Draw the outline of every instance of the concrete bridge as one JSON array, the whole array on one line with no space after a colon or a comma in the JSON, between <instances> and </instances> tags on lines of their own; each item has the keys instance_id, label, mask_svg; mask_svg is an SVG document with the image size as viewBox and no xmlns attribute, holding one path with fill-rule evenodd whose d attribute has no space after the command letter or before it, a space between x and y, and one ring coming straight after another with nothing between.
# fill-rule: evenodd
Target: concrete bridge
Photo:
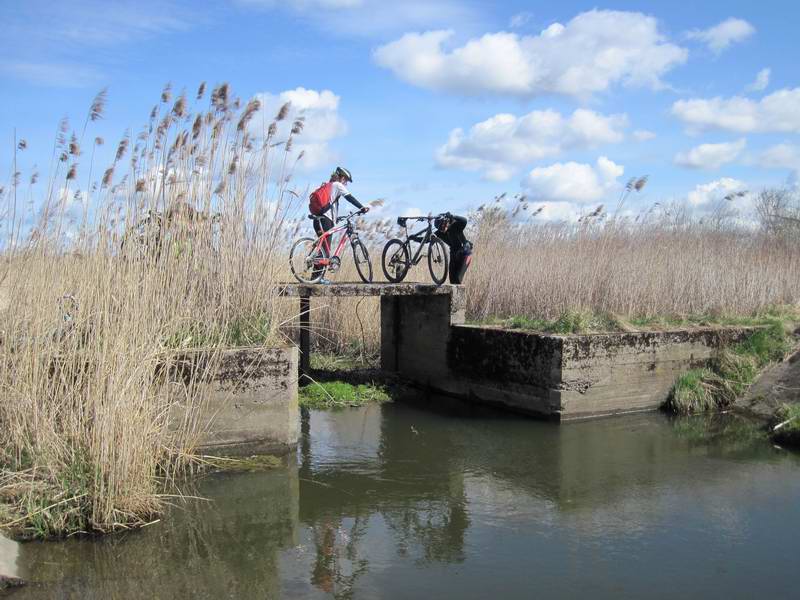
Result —
<instances>
[{"instance_id":1,"label":"concrete bridge","mask_svg":"<svg viewBox=\"0 0 800 600\"><path fill-rule=\"evenodd\" d=\"M282 291L283 296L300 298L300 372L310 370L311 298L376 296L381 298L381 368L430 390L482 403L493 404L518 412L559 420L568 420L655 409L666 399L677 377L688 369L706 365L721 347L746 337L751 331L747 328L700 328L653 332L631 332L581 335L553 335L465 324L466 295L463 286L408 283L339 283L324 286L287 284Z\"/></svg>"},{"instance_id":2,"label":"concrete bridge","mask_svg":"<svg viewBox=\"0 0 800 600\"><path fill-rule=\"evenodd\" d=\"M311 298L342 297L381 297L381 368L386 371L410 374L408 368L401 369L400 359L421 361L443 357L444 348L449 338L451 325L465 323L465 289L459 285L441 285L414 283L337 283L329 285L302 285L288 284L281 291L282 297L299 297L300 319L300 373L308 373L310 365ZM444 368L444 364L435 364L431 368Z\"/></svg>"}]
</instances>

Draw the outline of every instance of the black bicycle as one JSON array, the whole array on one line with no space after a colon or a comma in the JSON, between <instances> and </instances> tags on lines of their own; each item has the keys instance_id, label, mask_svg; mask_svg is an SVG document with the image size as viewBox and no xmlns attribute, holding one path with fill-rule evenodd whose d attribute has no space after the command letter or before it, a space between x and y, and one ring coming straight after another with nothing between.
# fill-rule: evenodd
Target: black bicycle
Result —
<instances>
[{"instance_id":1,"label":"black bicycle","mask_svg":"<svg viewBox=\"0 0 800 600\"><path fill-rule=\"evenodd\" d=\"M393 283L398 283L404 280L412 265L417 265L426 255L430 273L433 280L437 285L443 284L447 278L449 262L446 246L443 241L436 236L433 229L433 222L438 216L419 217L398 217L397 222L405 231L404 240L396 238L388 241L383 249L382 258L382 268L387 280ZM416 232L408 233L408 221L428 222L422 229ZM418 244L414 251L412 247L412 243Z\"/></svg>"}]
</instances>

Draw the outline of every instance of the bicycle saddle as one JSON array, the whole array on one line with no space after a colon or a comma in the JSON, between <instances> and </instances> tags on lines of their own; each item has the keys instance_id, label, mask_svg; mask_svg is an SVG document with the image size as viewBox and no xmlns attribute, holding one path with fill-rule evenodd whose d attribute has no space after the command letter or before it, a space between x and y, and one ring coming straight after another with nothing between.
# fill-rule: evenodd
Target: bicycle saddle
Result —
<instances>
[{"instance_id":1,"label":"bicycle saddle","mask_svg":"<svg viewBox=\"0 0 800 600\"><path fill-rule=\"evenodd\" d=\"M397 220L397 224L402 227L405 227L407 222L407 217L398 217Z\"/></svg>"}]
</instances>

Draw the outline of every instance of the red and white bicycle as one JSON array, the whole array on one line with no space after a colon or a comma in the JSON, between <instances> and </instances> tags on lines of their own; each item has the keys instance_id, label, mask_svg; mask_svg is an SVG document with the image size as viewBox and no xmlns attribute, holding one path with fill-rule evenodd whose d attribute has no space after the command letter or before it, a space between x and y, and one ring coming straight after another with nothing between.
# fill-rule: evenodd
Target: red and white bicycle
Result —
<instances>
[{"instance_id":1,"label":"red and white bicycle","mask_svg":"<svg viewBox=\"0 0 800 600\"><path fill-rule=\"evenodd\" d=\"M366 283L372 282L373 272L369 255L366 246L359 238L352 220L363 212L357 211L336 219L336 223L343 223L325 232L317 238L306 237L298 239L293 243L290 253L289 260L292 273L296 279L302 283L312 284L321 281L327 272L335 272L341 267L341 257L348 239L352 248L354 260L360 278ZM334 236L341 233L335 252L330 253Z\"/></svg>"}]
</instances>

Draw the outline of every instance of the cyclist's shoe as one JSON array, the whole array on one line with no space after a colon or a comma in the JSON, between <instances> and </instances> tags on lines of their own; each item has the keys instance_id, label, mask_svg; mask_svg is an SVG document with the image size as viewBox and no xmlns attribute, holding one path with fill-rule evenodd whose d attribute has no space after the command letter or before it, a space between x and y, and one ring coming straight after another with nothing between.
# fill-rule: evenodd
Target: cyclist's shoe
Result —
<instances>
[{"instance_id":1,"label":"cyclist's shoe","mask_svg":"<svg viewBox=\"0 0 800 600\"><path fill-rule=\"evenodd\" d=\"M318 283L321 285L330 285L332 282L328 279L323 277Z\"/></svg>"}]
</instances>

